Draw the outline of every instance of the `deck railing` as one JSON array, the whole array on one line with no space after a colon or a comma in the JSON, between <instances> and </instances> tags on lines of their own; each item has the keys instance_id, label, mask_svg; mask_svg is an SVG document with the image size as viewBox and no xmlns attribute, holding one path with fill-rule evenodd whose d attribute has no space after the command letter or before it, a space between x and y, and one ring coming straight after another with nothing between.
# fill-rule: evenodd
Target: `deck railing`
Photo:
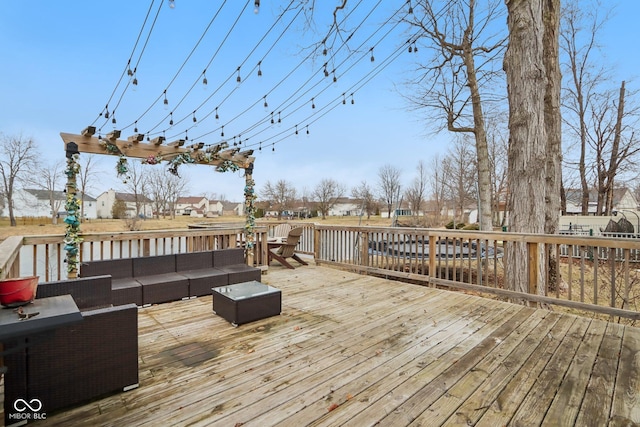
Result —
<instances>
[{"instance_id":1,"label":"deck railing","mask_svg":"<svg viewBox=\"0 0 640 427\"><path fill-rule=\"evenodd\" d=\"M297 251L314 255L316 263L372 274L475 292L513 300L525 300L532 304L541 304L592 315L640 320L640 239L565 235L546 235L411 228L347 227L299 222L292 225L305 227ZM85 234L80 253L80 261L177 253L242 246L243 227L198 229ZM8 238L0 244L0 278L39 274L41 281L60 280L66 277L62 236L28 236ZM543 282L543 289L532 286L528 293L510 290L504 275L505 252L518 243L525 244L528 262L527 273L531 283ZM267 238L272 234L277 222L267 222L257 226L256 245L253 253L255 265L267 266ZM534 254L544 251L556 260L556 272L548 272L538 280Z\"/></svg>"},{"instance_id":2,"label":"deck railing","mask_svg":"<svg viewBox=\"0 0 640 427\"><path fill-rule=\"evenodd\" d=\"M223 228L210 228L131 232L81 234L83 241L80 246L80 270L83 262L97 260L160 255L241 247L243 243L243 227ZM63 235L31 236L11 237L0 244L0 274L4 277L39 275L41 281L63 280L67 278ZM255 266L265 266L267 262L266 228L257 226L255 246L253 252L253 261Z\"/></svg>"},{"instance_id":3,"label":"deck railing","mask_svg":"<svg viewBox=\"0 0 640 427\"><path fill-rule=\"evenodd\" d=\"M570 310L640 320L640 239L616 238L463 231L435 229L402 228L349 227L316 225L315 250L316 263L332 265L358 271L488 294L513 300L525 300L533 304L550 304ZM556 262L558 275L547 270L545 277L541 278L544 290L531 285L529 292L514 292L504 281L504 253L518 242L526 245L528 263L527 272L530 283L538 283L537 271L532 265L535 254L545 250Z\"/></svg>"}]
</instances>

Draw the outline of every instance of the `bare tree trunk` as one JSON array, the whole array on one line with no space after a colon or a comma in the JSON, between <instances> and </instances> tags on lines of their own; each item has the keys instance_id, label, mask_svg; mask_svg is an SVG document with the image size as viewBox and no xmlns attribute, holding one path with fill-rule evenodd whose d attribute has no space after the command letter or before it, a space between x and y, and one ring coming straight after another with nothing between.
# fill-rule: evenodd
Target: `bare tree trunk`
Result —
<instances>
[{"instance_id":1,"label":"bare tree trunk","mask_svg":"<svg viewBox=\"0 0 640 427\"><path fill-rule=\"evenodd\" d=\"M613 208L613 194L615 177L617 173L619 164L619 156L622 127L622 123L624 115L625 101L625 81L622 81L620 89L617 115L614 138L612 146L606 185L607 191L607 197L605 210L605 214L609 214Z\"/></svg>"},{"instance_id":2,"label":"bare tree trunk","mask_svg":"<svg viewBox=\"0 0 640 427\"><path fill-rule=\"evenodd\" d=\"M547 79L547 84L545 94L545 123L547 136L546 193L545 234L556 234L558 230L560 208L561 210L561 191L562 173L561 162L562 158L561 139L561 115L560 111L561 77L559 57L560 0L546 0L543 7L544 13L544 35L543 39L545 68ZM548 282L550 287L554 290L559 275L558 262L550 244L546 251ZM538 280L537 294L546 295L544 280Z\"/></svg>"},{"instance_id":3,"label":"bare tree trunk","mask_svg":"<svg viewBox=\"0 0 640 427\"><path fill-rule=\"evenodd\" d=\"M492 194L491 177L489 167L489 153L479 86L478 84L473 54L470 43L464 43L464 61L466 65L468 76L468 82L472 101L477 163L479 199L480 214L479 219L480 230L487 231L492 231L492 204L491 206Z\"/></svg>"},{"instance_id":4,"label":"bare tree trunk","mask_svg":"<svg viewBox=\"0 0 640 427\"><path fill-rule=\"evenodd\" d=\"M509 104L509 127L510 131L508 180L510 188L509 201L511 231L542 234L545 230L547 204L546 200L551 194L541 190L547 189L547 127L545 121L545 99L547 88L546 64L544 58L544 27L543 16L544 0L506 0L508 11L509 45L505 55L504 66L506 74ZM505 281L511 289L522 292L529 292L528 273L528 260L526 244L517 242L505 254ZM537 276L539 280L544 277L545 262L544 252L538 248Z\"/></svg>"}]
</instances>

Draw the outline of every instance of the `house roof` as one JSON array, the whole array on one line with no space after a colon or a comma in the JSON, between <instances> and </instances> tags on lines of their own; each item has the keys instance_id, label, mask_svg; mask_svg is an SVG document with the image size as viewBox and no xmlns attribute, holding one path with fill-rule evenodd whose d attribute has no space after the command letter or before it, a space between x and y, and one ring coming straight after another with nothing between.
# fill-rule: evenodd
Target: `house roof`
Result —
<instances>
[{"instance_id":1,"label":"house roof","mask_svg":"<svg viewBox=\"0 0 640 427\"><path fill-rule=\"evenodd\" d=\"M575 205L580 206L582 202L582 189L565 189L565 196L567 201ZM619 188L615 188L613 192L613 206L617 205L620 201L630 190L624 186ZM597 199L598 193L594 188L589 191L589 203L593 204L597 203Z\"/></svg>"},{"instance_id":2,"label":"house roof","mask_svg":"<svg viewBox=\"0 0 640 427\"><path fill-rule=\"evenodd\" d=\"M136 201L149 203L153 201L152 200L143 195L137 195L129 193L115 192L115 199L127 202L135 203Z\"/></svg>"},{"instance_id":3,"label":"house roof","mask_svg":"<svg viewBox=\"0 0 640 427\"><path fill-rule=\"evenodd\" d=\"M180 197L177 199L177 203L180 204L196 204L200 202L204 199L206 200L206 197L202 196L187 196L185 197Z\"/></svg>"},{"instance_id":4,"label":"house roof","mask_svg":"<svg viewBox=\"0 0 640 427\"><path fill-rule=\"evenodd\" d=\"M62 191L56 191L50 192L49 190L35 189L25 189L23 190L33 195L40 200L49 200L51 192L55 200L66 200L66 192ZM92 197L87 194L84 194L83 201L96 201L96 199ZM83 194L79 192L77 196L79 199Z\"/></svg>"}]
</instances>

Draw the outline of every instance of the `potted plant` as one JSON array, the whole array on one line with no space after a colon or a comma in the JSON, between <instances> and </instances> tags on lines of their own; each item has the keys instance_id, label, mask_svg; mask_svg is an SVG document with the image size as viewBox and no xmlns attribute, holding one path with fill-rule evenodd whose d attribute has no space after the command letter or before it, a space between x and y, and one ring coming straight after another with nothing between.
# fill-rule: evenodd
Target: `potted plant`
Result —
<instances>
[{"instance_id":1,"label":"potted plant","mask_svg":"<svg viewBox=\"0 0 640 427\"><path fill-rule=\"evenodd\" d=\"M0 280L0 304L6 307L16 307L28 304L34 300L36 292L39 276L31 276L27 277L11 278Z\"/></svg>"}]
</instances>

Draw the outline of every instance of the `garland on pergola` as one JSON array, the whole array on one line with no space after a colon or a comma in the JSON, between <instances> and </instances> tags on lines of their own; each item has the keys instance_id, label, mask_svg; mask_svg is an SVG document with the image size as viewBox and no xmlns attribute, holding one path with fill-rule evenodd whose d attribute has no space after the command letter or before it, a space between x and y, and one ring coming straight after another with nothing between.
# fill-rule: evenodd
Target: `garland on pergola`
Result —
<instances>
[{"instance_id":1,"label":"garland on pergola","mask_svg":"<svg viewBox=\"0 0 640 427\"><path fill-rule=\"evenodd\" d=\"M200 142L184 147L186 141L182 139L165 144L164 137L158 137L146 143L142 142L144 134L135 134L126 140L120 140L120 131L113 131L105 137L94 137L95 127L90 126L80 134L60 133L65 145L67 161L66 209L67 213L64 246L66 253L67 273L69 278L77 277L79 248L82 241L80 234L80 202L77 197L77 188L76 177L80 170L79 153L103 154L119 156L116 166L117 175L125 181L128 177L128 158L139 158L145 164L155 165L167 161L169 172L178 175L178 168L183 164L206 164L212 166L219 172L245 170L245 245L247 259L251 264L255 237L255 183L252 177L254 161L253 150L242 151L238 148L228 149L228 144L224 142L204 149L204 143Z\"/></svg>"}]
</instances>

